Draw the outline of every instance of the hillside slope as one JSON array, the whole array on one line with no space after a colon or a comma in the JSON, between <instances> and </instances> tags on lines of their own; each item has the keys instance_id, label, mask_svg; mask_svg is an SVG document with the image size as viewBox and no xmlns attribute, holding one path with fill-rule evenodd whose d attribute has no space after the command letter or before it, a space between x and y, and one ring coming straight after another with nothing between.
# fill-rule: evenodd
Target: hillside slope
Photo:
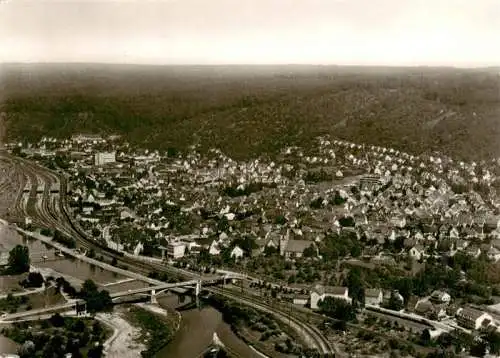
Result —
<instances>
[{"instance_id":1,"label":"hillside slope","mask_svg":"<svg viewBox=\"0 0 500 358\"><path fill-rule=\"evenodd\" d=\"M326 134L358 142L392 146L416 153L438 150L453 156L466 159L480 159L500 156L500 85L498 71L493 69L473 70L418 68L377 68L294 66L158 67L150 66L90 65L3 65L1 82L4 99L2 110L7 116L7 134L10 139L35 139L45 135L63 137L79 132L120 133L137 145L162 148L173 147L181 149L197 141L205 148L218 147L236 157L244 157L264 152L271 153L285 144L306 144L317 135Z\"/></svg>"}]
</instances>

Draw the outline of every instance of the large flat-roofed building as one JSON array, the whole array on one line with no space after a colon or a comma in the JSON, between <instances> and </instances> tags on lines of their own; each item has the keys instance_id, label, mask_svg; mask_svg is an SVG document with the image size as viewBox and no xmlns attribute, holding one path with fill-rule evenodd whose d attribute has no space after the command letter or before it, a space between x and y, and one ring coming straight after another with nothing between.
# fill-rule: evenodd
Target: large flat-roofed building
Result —
<instances>
[{"instance_id":1,"label":"large flat-roofed building","mask_svg":"<svg viewBox=\"0 0 500 358\"><path fill-rule=\"evenodd\" d=\"M460 326L470 329L476 330L484 326L486 326L493 322L492 316L487 313L474 309L470 308L458 309L456 316L457 322Z\"/></svg>"},{"instance_id":2,"label":"large flat-roofed building","mask_svg":"<svg viewBox=\"0 0 500 358\"><path fill-rule=\"evenodd\" d=\"M172 242L167 245L167 256L168 258L177 259L181 258L184 256L185 250L186 245L184 243L180 242L176 241L178 242Z\"/></svg>"},{"instance_id":3,"label":"large flat-roofed building","mask_svg":"<svg viewBox=\"0 0 500 358\"><path fill-rule=\"evenodd\" d=\"M95 154L94 158L94 162L96 166L104 165L105 164L112 163L116 162L116 152L112 151L114 152L100 152Z\"/></svg>"}]
</instances>

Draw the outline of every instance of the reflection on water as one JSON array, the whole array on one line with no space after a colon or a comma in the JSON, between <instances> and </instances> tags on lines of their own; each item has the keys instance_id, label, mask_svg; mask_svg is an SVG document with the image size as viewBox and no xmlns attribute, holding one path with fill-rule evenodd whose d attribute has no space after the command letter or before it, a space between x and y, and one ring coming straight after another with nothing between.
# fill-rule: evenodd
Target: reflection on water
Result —
<instances>
[{"instance_id":1,"label":"reflection on water","mask_svg":"<svg viewBox=\"0 0 500 358\"><path fill-rule=\"evenodd\" d=\"M195 308L184 311L181 311L182 319L181 326L173 340L155 356L159 358L176 357L195 358L200 356L212 342L214 332L216 332L223 344L243 357L254 358L262 358L252 350L240 339L234 334L229 325L222 320L222 314L211 306L202 305L201 308ZM159 304L165 307L175 308L181 305L186 305L189 301L188 297L184 303L179 303L179 298L176 296L169 296L158 299Z\"/></svg>"},{"instance_id":2,"label":"reflection on water","mask_svg":"<svg viewBox=\"0 0 500 358\"><path fill-rule=\"evenodd\" d=\"M45 244L36 240L25 240L24 244L28 246L33 266L45 268L49 268L66 275L72 276L80 280L92 279L99 284L103 284L123 279L124 277L115 273L107 271L103 269L71 257L70 258L58 256L56 250Z\"/></svg>"},{"instance_id":3,"label":"reflection on water","mask_svg":"<svg viewBox=\"0 0 500 358\"><path fill-rule=\"evenodd\" d=\"M17 352L18 344L17 344L13 341L5 337L0 335L0 354L16 354Z\"/></svg>"}]
</instances>

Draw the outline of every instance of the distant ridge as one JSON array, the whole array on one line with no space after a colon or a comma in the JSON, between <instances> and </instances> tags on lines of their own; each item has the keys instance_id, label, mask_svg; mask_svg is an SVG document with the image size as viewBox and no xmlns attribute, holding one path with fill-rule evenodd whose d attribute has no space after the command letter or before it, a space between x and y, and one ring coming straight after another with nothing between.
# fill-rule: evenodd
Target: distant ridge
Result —
<instances>
[{"instance_id":1,"label":"distant ridge","mask_svg":"<svg viewBox=\"0 0 500 358\"><path fill-rule=\"evenodd\" d=\"M306 145L318 135L328 134L357 142L394 147L418 153L437 150L455 157L467 159L480 159L500 156L500 115L498 67L463 69L447 67L376 67L321 65L197 65L165 65L51 64L1 64L0 90L3 95L2 111L7 113L7 138L35 140L45 135L64 137L81 132L90 133L121 134L134 144L156 148L174 147L181 150L196 141L204 147L216 146L230 154L239 157L275 152L284 145ZM443 113L450 113L445 120L439 120Z\"/></svg>"}]
</instances>

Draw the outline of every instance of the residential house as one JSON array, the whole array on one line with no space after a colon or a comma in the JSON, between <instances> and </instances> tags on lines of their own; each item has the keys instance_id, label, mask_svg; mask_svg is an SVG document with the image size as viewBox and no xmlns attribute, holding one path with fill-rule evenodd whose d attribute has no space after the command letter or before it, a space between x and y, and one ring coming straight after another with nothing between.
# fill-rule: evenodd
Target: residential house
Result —
<instances>
[{"instance_id":1,"label":"residential house","mask_svg":"<svg viewBox=\"0 0 500 358\"><path fill-rule=\"evenodd\" d=\"M499 259L500 261L500 250L495 247L491 247L487 252L487 257L491 260L495 262L497 262Z\"/></svg>"},{"instance_id":2,"label":"residential house","mask_svg":"<svg viewBox=\"0 0 500 358\"><path fill-rule=\"evenodd\" d=\"M186 245L187 251L192 254L196 254L200 252L202 248L202 245L199 244L194 241L190 242L184 242Z\"/></svg>"},{"instance_id":3,"label":"residential house","mask_svg":"<svg viewBox=\"0 0 500 358\"><path fill-rule=\"evenodd\" d=\"M371 305L378 306L382 303L383 299L383 293L381 289L366 289L365 292L365 304Z\"/></svg>"},{"instance_id":4,"label":"residential house","mask_svg":"<svg viewBox=\"0 0 500 358\"><path fill-rule=\"evenodd\" d=\"M415 313L430 319L438 320L446 317L446 310L447 304L436 304L429 300L421 300L416 304L415 309Z\"/></svg>"},{"instance_id":5,"label":"residential house","mask_svg":"<svg viewBox=\"0 0 500 358\"><path fill-rule=\"evenodd\" d=\"M219 247L219 244L217 240L213 240L211 244L210 245L209 250L209 254L212 255L219 255L221 251Z\"/></svg>"},{"instance_id":6,"label":"residential house","mask_svg":"<svg viewBox=\"0 0 500 358\"><path fill-rule=\"evenodd\" d=\"M230 257L237 259L243 257L244 253L243 248L242 250L239 246L235 246L232 250L230 254Z\"/></svg>"},{"instance_id":7,"label":"residential house","mask_svg":"<svg viewBox=\"0 0 500 358\"><path fill-rule=\"evenodd\" d=\"M289 259L298 258L302 257L304 250L312 245L315 247L315 243L313 241L305 240L288 240L288 241L284 250L284 255L286 259Z\"/></svg>"},{"instance_id":8,"label":"residential house","mask_svg":"<svg viewBox=\"0 0 500 358\"><path fill-rule=\"evenodd\" d=\"M443 291L437 290L436 290L431 294L430 299L431 301L436 304L449 304L451 300L451 296L447 293Z\"/></svg>"},{"instance_id":9,"label":"residential house","mask_svg":"<svg viewBox=\"0 0 500 358\"><path fill-rule=\"evenodd\" d=\"M456 315L457 323L461 326L465 328L472 329L476 330L480 328L488 325L493 322L492 316L487 313L475 309L469 308L463 308L458 310Z\"/></svg>"},{"instance_id":10,"label":"residential house","mask_svg":"<svg viewBox=\"0 0 500 358\"><path fill-rule=\"evenodd\" d=\"M469 246L465 251L466 254L475 258L477 258L479 257L481 253L481 249L477 246Z\"/></svg>"},{"instance_id":11,"label":"residential house","mask_svg":"<svg viewBox=\"0 0 500 358\"><path fill-rule=\"evenodd\" d=\"M449 237L453 239L458 239L459 237L459 232L457 228L455 227L454 227L450 230L449 235Z\"/></svg>"},{"instance_id":12,"label":"residential house","mask_svg":"<svg viewBox=\"0 0 500 358\"><path fill-rule=\"evenodd\" d=\"M350 299L348 295L348 287L341 287L327 286L317 285L310 291L310 303L311 309L318 309L318 303L323 300L327 297L331 297L339 299L343 299L350 303Z\"/></svg>"},{"instance_id":13,"label":"residential house","mask_svg":"<svg viewBox=\"0 0 500 358\"><path fill-rule=\"evenodd\" d=\"M425 252L423 246L419 244L418 244L414 246L409 250L409 254L413 259L417 260L420 260L423 256Z\"/></svg>"},{"instance_id":14,"label":"residential house","mask_svg":"<svg viewBox=\"0 0 500 358\"><path fill-rule=\"evenodd\" d=\"M468 241L463 239L457 239L455 243L456 250L461 251L465 250L468 246Z\"/></svg>"}]
</instances>

